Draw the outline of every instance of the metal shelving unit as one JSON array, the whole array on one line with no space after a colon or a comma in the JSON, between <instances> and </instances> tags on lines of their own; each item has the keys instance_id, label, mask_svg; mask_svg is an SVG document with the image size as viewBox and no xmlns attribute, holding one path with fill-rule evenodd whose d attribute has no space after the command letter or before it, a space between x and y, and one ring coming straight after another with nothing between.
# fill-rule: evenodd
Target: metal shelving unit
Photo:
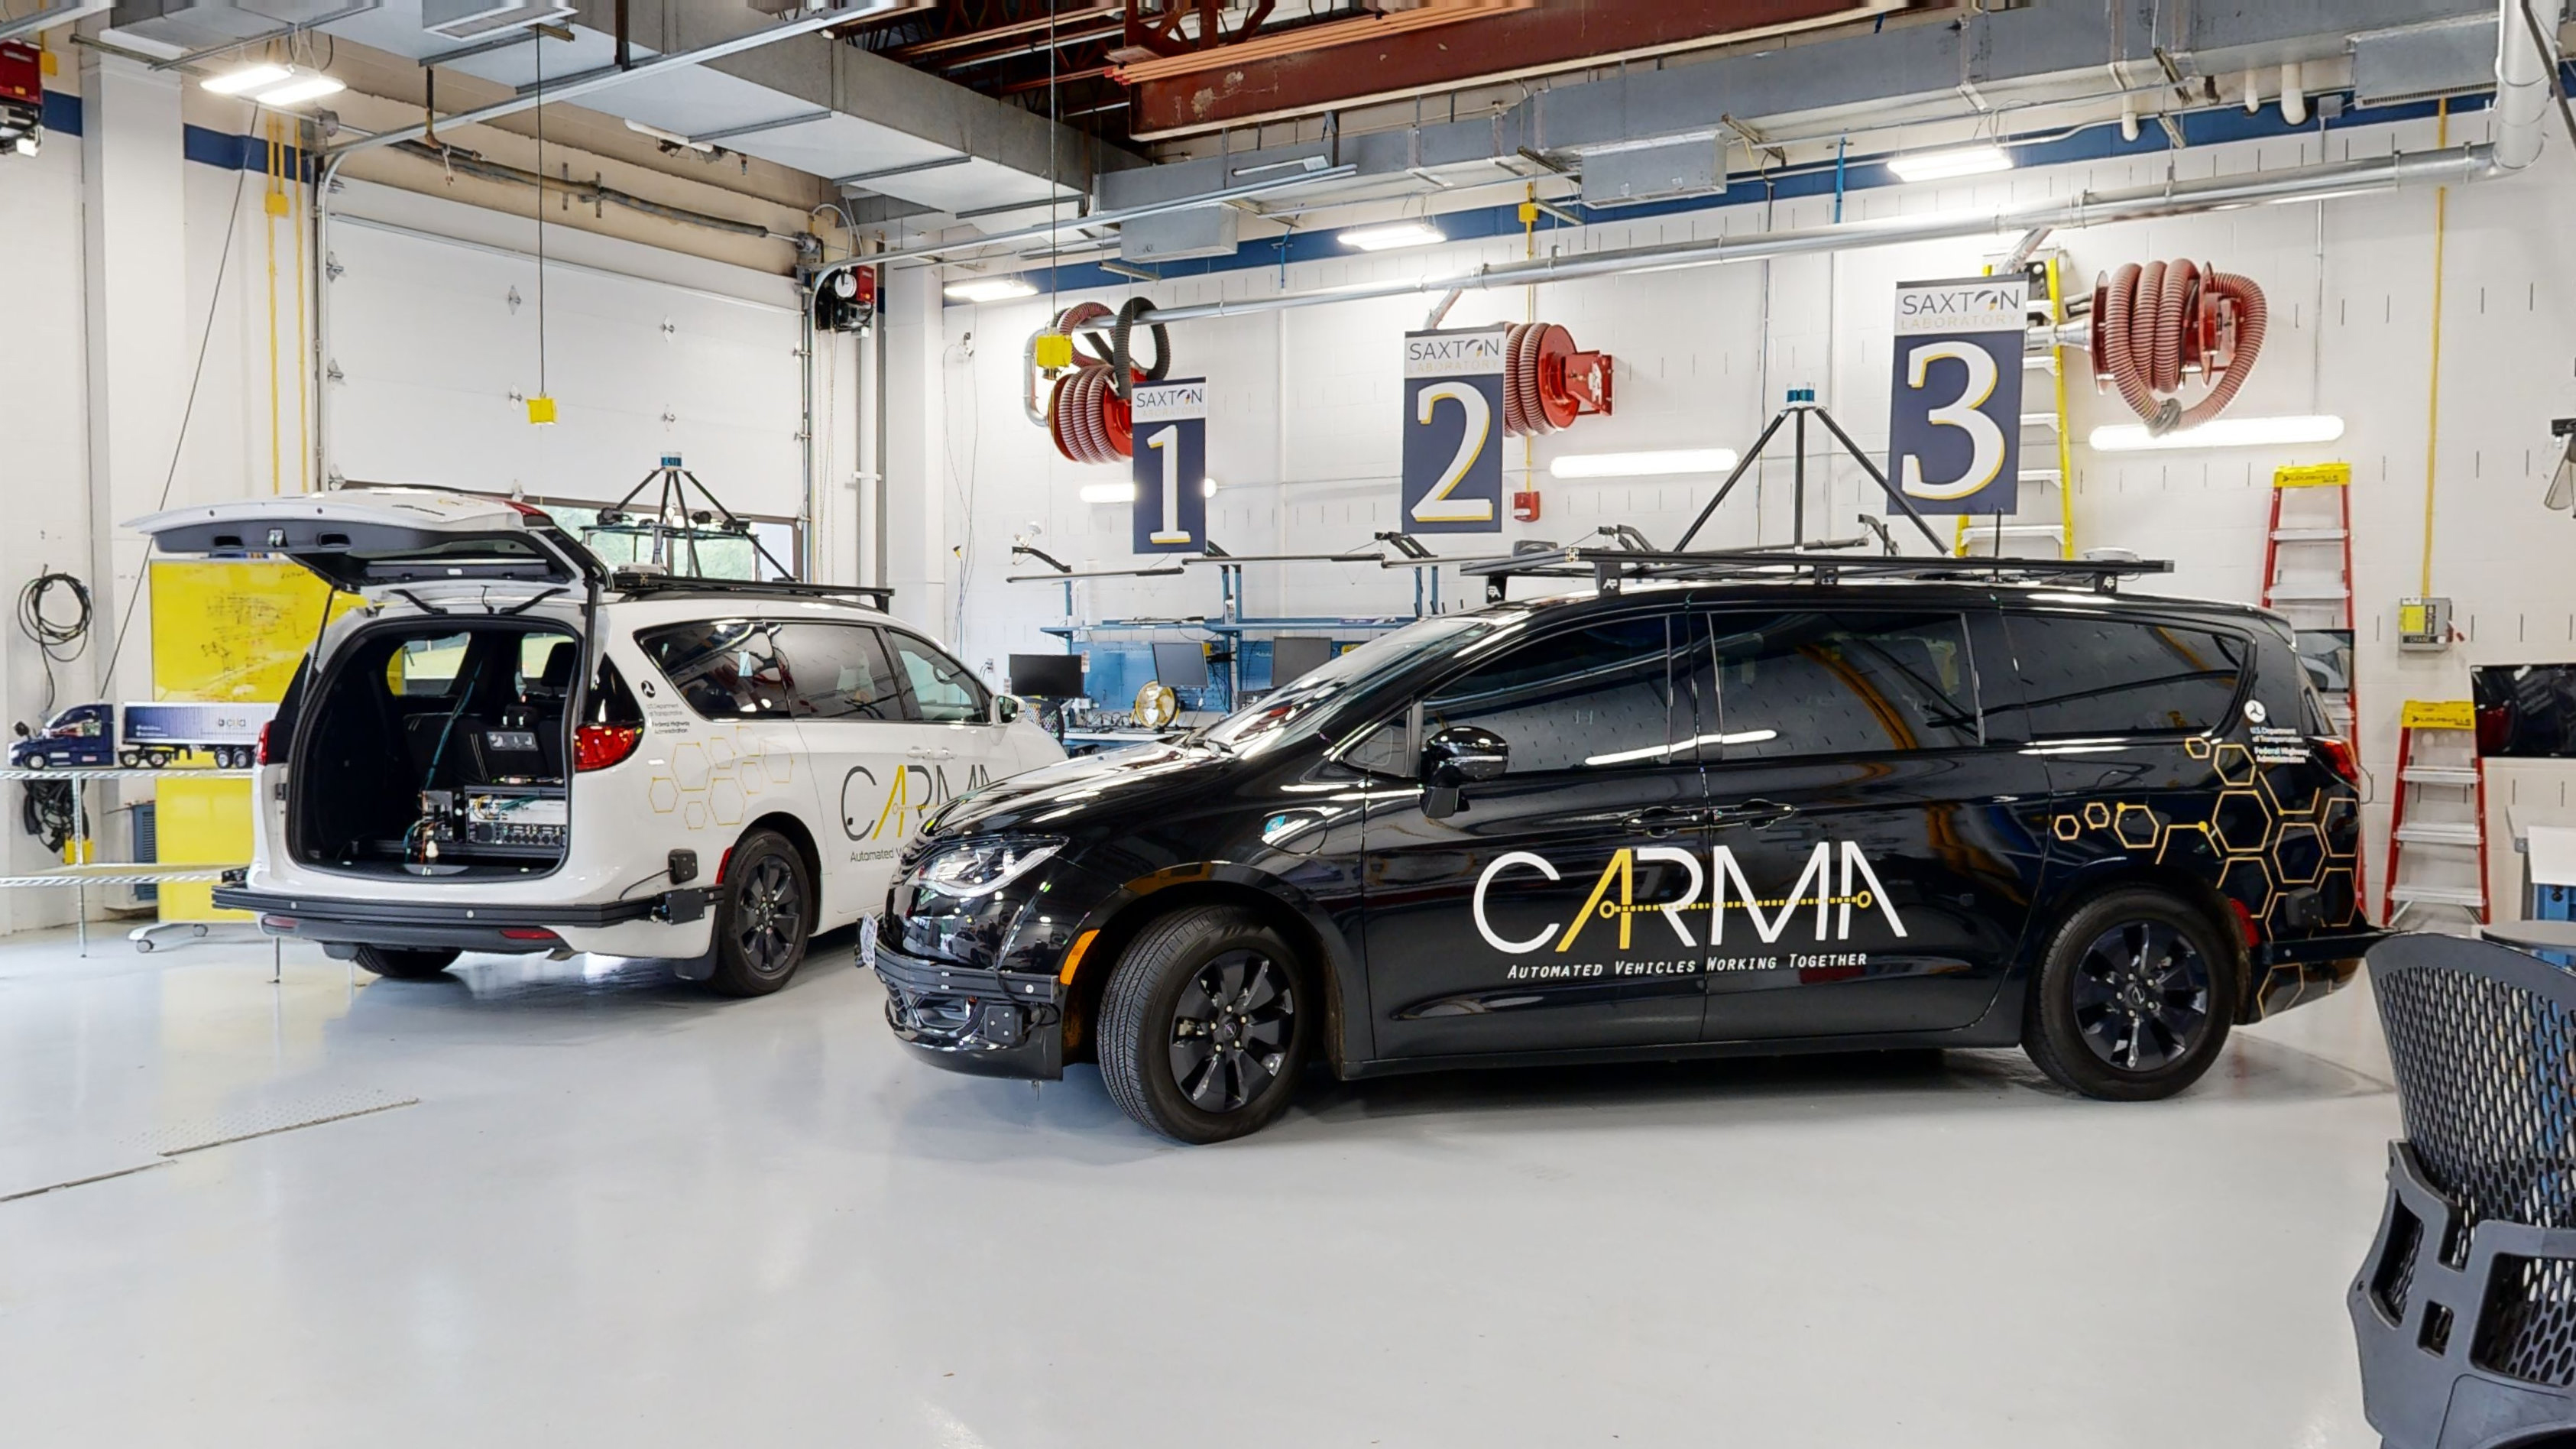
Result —
<instances>
[{"instance_id":1,"label":"metal shelving unit","mask_svg":"<svg viewBox=\"0 0 2576 1449\"><path fill-rule=\"evenodd\" d=\"M86 862L28 874L0 877L0 889L70 887L76 891L76 930L81 954L87 953L86 894L91 885L136 885L218 881L231 873L248 869L246 864L169 864L154 862ZM0 782L63 782L73 786L72 838L76 859L91 854L90 813L85 787L91 781L131 779L255 779L256 769L166 769L108 767L94 768L0 769ZM135 938L148 949L149 937L140 935Z\"/></svg>"}]
</instances>

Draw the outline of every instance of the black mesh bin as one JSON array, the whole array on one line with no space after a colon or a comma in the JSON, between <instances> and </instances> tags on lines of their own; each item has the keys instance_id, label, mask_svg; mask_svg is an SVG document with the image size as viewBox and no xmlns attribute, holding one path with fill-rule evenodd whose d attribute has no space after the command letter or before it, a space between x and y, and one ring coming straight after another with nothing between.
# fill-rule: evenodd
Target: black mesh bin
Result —
<instances>
[{"instance_id":1,"label":"black mesh bin","mask_svg":"<svg viewBox=\"0 0 2576 1449\"><path fill-rule=\"evenodd\" d=\"M2366 1415L2392 1449L2494 1449L2531 1443L2547 1430L2576 1428L2576 976L2528 954L2493 944L2437 935L2403 935L2376 946L2366 958L2394 1066L2406 1137L2391 1146L2388 1199L2377 1238L2347 1297L2359 1345Z\"/></svg>"}]
</instances>

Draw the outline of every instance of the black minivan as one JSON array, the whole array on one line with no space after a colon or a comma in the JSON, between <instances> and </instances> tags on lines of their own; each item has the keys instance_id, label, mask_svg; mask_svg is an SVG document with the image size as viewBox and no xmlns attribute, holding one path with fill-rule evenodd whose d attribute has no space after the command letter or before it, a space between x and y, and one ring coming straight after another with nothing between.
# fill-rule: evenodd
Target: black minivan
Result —
<instances>
[{"instance_id":1,"label":"black minivan","mask_svg":"<svg viewBox=\"0 0 2576 1449\"><path fill-rule=\"evenodd\" d=\"M860 959L884 981L893 1031L927 1058L958 1071L1049 1079L1090 1058L1125 1111L1167 1137L1205 1143L1253 1131L1282 1110L1309 1060L1345 1078L1453 1067L1892 1047L2023 1047L2056 1082L2095 1098L2150 1099L2180 1091L2207 1070L2230 1029L2342 986L2374 937L2358 893L2359 769L2300 669L2289 624L2248 606L2113 593L2116 578L2163 565L1562 551L1488 566L1488 606L1425 619L1362 646L1187 738L1038 769L952 802L905 852L883 918L862 925ZM1581 594L1508 602L1509 576L1582 571L1598 580Z\"/></svg>"}]
</instances>

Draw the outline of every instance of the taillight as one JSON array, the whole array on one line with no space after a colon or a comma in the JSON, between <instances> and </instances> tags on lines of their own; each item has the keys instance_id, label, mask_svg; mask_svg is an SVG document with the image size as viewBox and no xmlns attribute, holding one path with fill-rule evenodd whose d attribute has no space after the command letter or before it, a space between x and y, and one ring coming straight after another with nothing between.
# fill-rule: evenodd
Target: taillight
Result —
<instances>
[{"instance_id":1,"label":"taillight","mask_svg":"<svg viewBox=\"0 0 2576 1449\"><path fill-rule=\"evenodd\" d=\"M2339 737L2313 737L2312 742L2320 758L2330 771L2345 782L2358 788L2362 782L2362 772L2356 755L2349 741Z\"/></svg>"},{"instance_id":2,"label":"taillight","mask_svg":"<svg viewBox=\"0 0 2576 1449\"><path fill-rule=\"evenodd\" d=\"M637 749L643 730L636 726L586 724L577 728L575 740L575 769L580 772L599 770L618 764L628 758Z\"/></svg>"},{"instance_id":3,"label":"taillight","mask_svg":"<svg viewBox=\"0 0 2576 1449\"><path fill-rule=\"evenodd\" d=\"M258 765L265 766L274 763L271 748L271 737L274 721L262 722L258 732L255 758Z\"/></svg>"}]
</instances>

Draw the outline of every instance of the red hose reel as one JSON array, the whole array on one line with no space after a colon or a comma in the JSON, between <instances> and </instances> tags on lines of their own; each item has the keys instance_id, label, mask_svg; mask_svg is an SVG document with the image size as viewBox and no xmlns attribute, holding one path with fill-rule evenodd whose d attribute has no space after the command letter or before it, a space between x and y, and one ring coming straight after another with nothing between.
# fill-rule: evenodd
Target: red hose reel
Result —
<instances>
[{"instance_id":1,"label":"red hose reel","mask_svg":"<svg viewBox=\"0 0 2576 1449\"><path fill-rule=\"evenodd\" d=\"M2105 391L2116 389L2154 435L2190 428L2214 418L2235 397L2258 357L2268 317L2263 292L2252 280L2219 271L2212 265L2178 261L2126 265L2098 281L2091 311L2089 344L2097 385ZM2172 395L2195 373L2210 390L2187 409Z\"/></svg>"},{"instance_id":2,"label":"red hose reel","mask_svg":"<svg viewBox=\"0 0 2576 1449\"><path fill-rule=\"evenodd\" d=\"M1545 435L1566 429L1577 417L1589 414L1609 415L1613 410L1614 359L1606 353L1579 351L1566 327L1548 323L1511 324L1507 330L1503 395L1506 436Z\"/></svg>"},{"instance_id":3,"label":"red hose reel","mask_svg":"<svg viewBox=\"0 0 2576 1449\"><path fill-rule=\"evenodd\" d=\"M1097 302L1080 303L1058 315L1050 331L1070 342L1078 330L1104 321L1113 324L1109 338L1094 330L1083 334L1088 342L1071 345L1071 365L1057 372L1049 392L1045 421L1052 440L1064 458L1077 463L1105 465L1123 463L1132 456L1132 408L1128 395L1134 385L1161 380L1169 371L1168 337L1160 325L1150 327L1156 339L1155 359L1150 369L1133 366L1127 344L1133 317L1151 308L1139 297L1117 311Z\"/></svg>"}]
</instances>

